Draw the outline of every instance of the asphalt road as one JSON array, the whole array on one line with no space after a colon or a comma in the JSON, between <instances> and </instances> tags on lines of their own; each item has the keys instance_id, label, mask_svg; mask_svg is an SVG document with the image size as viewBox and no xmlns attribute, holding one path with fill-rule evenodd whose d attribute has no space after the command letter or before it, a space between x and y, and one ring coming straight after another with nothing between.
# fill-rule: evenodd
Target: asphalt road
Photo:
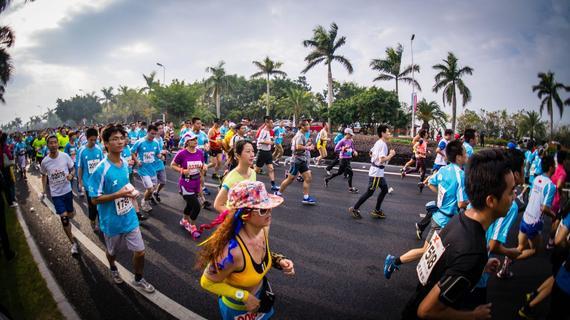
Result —
<instances>
[{"instance_id":1,"label":"asphalt road","mask_svg":"<svg viewBox=\"0 0 570 320\"><path fill-rule=\"evenodd\" d=\"M341 176L334 179L326 190L323 184L324 168L313 168L313 181L311 193L318 201L317 206L305 206L300 203L302 192L301 183L295 182L286 191L284 204L273 211L270 244L272 251L284 253L295 262L296 276L290 279L274 269L268 275L277 297L275 304L275 319L397 319L404 305L417 284L414 264L405 265L387 281L383 276L383 261L388 252L396 255L423 244L415 238L414 225L426 202L436 198L428 188L421 195L416 188L418 177L409 177L402 181L395 167L388 167L387 183L395 189L384 201L383 209L388 218L381 220L373 219L366 213L374 207L375 195L362 206L363 220L353 220L346 209L355 203L360 195L347 193L347 182ZM128 287L113 285L106 267L83 249L80 259L70 258L69 247L57 218L38 202L38 198L32 188L21 181L18 185L18 197L25 218L53 274L83 319L123 319L127 317L166 319L170 317L146 299ZM155 206L150 218L141 225L146 248L145 278L164 294L187 308L208 319L219 318L216 297L202 290L198 281L202 271L194 268L197 244L179 224L184 203L177 191L177 174L168 169L168 183L161 195L162 204ZM493 318L498 319L513 319L525 293L538 286L548 275L550 267L547 253L541 253L537 257L514 265L515 279L504 281L491 279L489 287L489 299L493 304ZM77 215L73 224L103 249L104 244L101 238L92 232L87 218L85 199L76 197ZM358 171L354 175L354 186L362 190L367 186L367 173ZM217 216L213 211L202 210L198 219L198 223L205 223ZM119 256L119 262L132 271L131 255L126 252ZM514 246L517 228L512 228L508 244ZM39 177L31 175L28 184L39 186ZM281 166L275 171L279 182L285 174ZM366 170L368 165L354 164L352 168ZM209 187L213 194L207 198L213 202L216 188ZM267 175L257 177L269 186ZM36 208L35 213L28 210L32 206Z\"/></svg>"}]
</instances>

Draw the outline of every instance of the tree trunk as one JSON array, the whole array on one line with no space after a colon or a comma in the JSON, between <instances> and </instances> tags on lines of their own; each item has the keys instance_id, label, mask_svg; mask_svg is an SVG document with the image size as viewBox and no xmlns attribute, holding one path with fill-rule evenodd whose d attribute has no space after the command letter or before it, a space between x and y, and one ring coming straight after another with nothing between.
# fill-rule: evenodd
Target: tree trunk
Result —
<instances>
[{"instance_id":1,"label":"tree trunk","mask_svg":"<svg viewBox=\"0 0 570 320\"><path fill-rule=\"evenodd\" d=\"M222 118L221 117L220 99L220 95L219 90L216 90L216 114L218 119Z\"/></svg>"},{"instance_id":2,"label":"tree trunk","mask_svg":"<svg viewBox=\"0 0 570 320\"><path fill-rule=\"evenodd\" d=\"M268 72L267 77L267 95L266 100L267 98L266 112L266 116L269 116L270 114L270 77Z\"/></svg>"},{"instance_id":3,"label":"tree trunk","mask_svg":"<svg viewBox=\"0 0 570 320\"><path fill-rule=\"evenodd\" d=\"M333 81L331 68L331 64L329 61L328 68L328 106L327 110L328 116L328 120L329 128L332 128L332 124L330 112L332 107L333 99Z\"/></svg>"},{"instance_id":4,"label":"tree trunk","mask_svg":"<svg viewBox=\"0 0 570 320\"><path fill-rule=\"evenodd\" d=\"M294 113L293 116L293 125L292 123L293 128L296 128L296 113Z\"/></svg>"},{"instance_id":5,"label":"tree trunk","mask_svg":"<svg viewBox=\"0 0 570 320\"><path fill-rule=\"evenodd\" d=\"M395 91L397 98L398 102L400 102L399 99L399 92L398 83L398 79L396 76L395 81Z\"/></svg>"},{"instance_id":6,"label":"tree trunk","mask_svg":"<svg viewBox=\"0 0 570 320\"><path fill-rule=\"evenodd\" d=\"M552 100L552 96L551 96L548 101L548 110L550 114L550 140L553 140L553 115Z\"/></svg>"},{"instance_id":7,"label":"tree trunk","mask_svg":"<svg viewBox=\"0 0 570 320\"><path fill-rule=\"evenodd\" d=\"M452 96L453 94L452 101L452 130L455 134L456 124L456 93L455 82L453 82L453 89Z\"/></svg>"}]
</instances>

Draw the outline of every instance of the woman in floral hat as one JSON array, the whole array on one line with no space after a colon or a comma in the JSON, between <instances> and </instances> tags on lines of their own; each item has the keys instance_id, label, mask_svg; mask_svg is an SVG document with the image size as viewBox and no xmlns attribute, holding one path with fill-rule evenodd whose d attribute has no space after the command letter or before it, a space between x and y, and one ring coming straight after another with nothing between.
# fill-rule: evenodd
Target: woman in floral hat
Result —
<instances>
[{"instance_id":1,"label":"woman in floral hat","mask_svg":"<svg viewBox=\"0 0 570 320\"><path fill-rule=\"evenodd\" d=\"M198 266L205 269L201 279L201 287L219 296L219 306L222 319L233 319L239 316L249 319L269 319L274 313L273 306L274 296L268 281L265 276L271 267L282 270L285 275L291 276L295 274L293 262L282 255L269 251L268 236L272 210L283 202L283 198L268 194L263 183L254 181L242 181L231 188L228 197L228 206L230 211L225 220L208 240L203 243L203 247L199 254Z\"/></svg>"}]
</instances>

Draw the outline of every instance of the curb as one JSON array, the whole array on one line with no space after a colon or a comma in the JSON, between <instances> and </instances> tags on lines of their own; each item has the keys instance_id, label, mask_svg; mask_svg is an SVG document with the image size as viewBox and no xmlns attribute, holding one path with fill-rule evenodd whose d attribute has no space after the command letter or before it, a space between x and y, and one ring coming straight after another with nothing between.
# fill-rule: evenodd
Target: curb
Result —
<instances>
[{"instance_id":1,"label":"curb","mask_svg":"<svg viewBox=\"0 0 570 320\"><path fill-rule=\"evenodd\" d=\"M15 207L18 221L23 230L25 238L33 258L38 267L39 272L46 282L47 287L56 303L59 310L65 318L70 320L75 319L80 319L79 315L76 312L63 293L60 287L55 280L51 272L48 268L34 240L24 219L19 206Z\"/></svg>"}]
</instances>

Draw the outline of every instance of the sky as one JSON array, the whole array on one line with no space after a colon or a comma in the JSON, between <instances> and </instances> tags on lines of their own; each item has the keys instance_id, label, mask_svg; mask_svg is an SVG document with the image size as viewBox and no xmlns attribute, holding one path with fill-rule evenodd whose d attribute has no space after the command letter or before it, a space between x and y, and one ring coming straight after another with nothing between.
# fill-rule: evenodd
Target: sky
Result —
<instances>
[{"instance_id":1,"label":"sky","mask_svg":"<svg viewBox=\"0 0 570 320\"><path fill-rule=\"evenodd\" d=\"M1 124L20 116L26 122L29 118L55 107L57 98L67 98L85 92L95 92L100 95L100 88L111 86L144 87L143 75L156 70L160 80L164 71L156 63L164 64L166 83L175 78L192 82L207 77L205 69L221 60L226 61L226 73L248 76L257 71L251 61L261 60L266 56L283 63L282 70L294 79L301 75L309 49L302 47L302 41L311 38L313 29L319 24L327 28L333 21L339 25L339 36L346 36L347 42L337 52L352 61L354 73L350 74L339 65L333 65L333 77L338 81L352 81L365 86L375 85L388 90L394 90L394 82L372 82L378 74L369 67L371 59L384 58L386 48L403 44L403 66L411 63L411 35L416 34L413 43L414 63L421 65L416 77L422 89L417 97L442 103L441 93L432 92L435 72L431 66L442 61L450 50L458 57L460 65L474 67L474 74L463 79L472 92L472 100L465 108L472 110L539 110L539 100L530 88L538 82L537 72L553 71L558 82L570 85L570 0L454 1L352 1L326 0L304 1L254 1L94 0L37 0L33 2L13 1L11 7L0 16L0 25L9 25L16 32L16 44L10 51L16 69L5 94L6 104L0 106ZM305 75L314 92L326 90L326 66L318 65ZM570 107L561 118L556 108L554 125L570 124ZM401 83L399 99L409 103L412 87ZM465 110L458 106L458 115ZM443 109L450 114L450 106ZM569 93L562 92L563 100Z\"/></svg>"}]
</instances>

